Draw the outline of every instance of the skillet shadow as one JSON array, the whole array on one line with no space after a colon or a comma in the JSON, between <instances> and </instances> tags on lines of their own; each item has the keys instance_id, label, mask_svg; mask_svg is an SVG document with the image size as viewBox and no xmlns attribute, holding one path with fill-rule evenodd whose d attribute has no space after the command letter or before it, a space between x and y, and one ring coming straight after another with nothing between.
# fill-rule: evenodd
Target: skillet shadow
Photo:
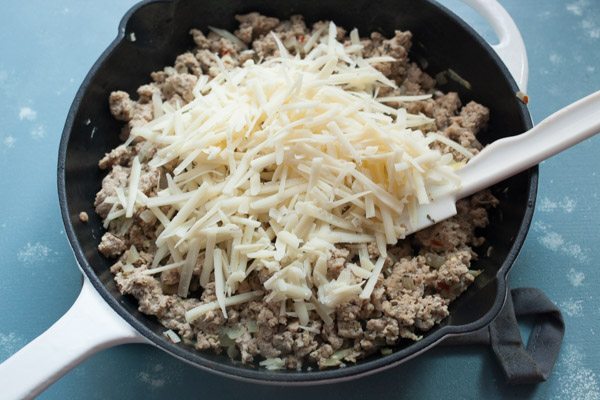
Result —
<instances>
[{"instance_id":1,"label":"skillet shadow","mask_svg":"<svg viewBox=\"0 0 600 400\"><path fill-rule=\"evenodd\" d=\"M48 395L57 390L68 391L68 387L89 387L89 398L112 399L129 398L152 399L242 399L267 399L283 398L287 400L326 399L330 400L367 399L419 399L423 398L462 399L529 399L536 395L544 397L544 385L528 385L510 386L506 384L501 370L490 349L483 346L451 347L438 347L393 369L368 377L337 384L300 387L261 385L236 381L209 373L183 363L155 348L145 345L126 345L104 351L94 356L49 389ZM105 383L115 381L115 372L123 376L117 381L130 383L125 387Z\"/></svg>"}]
</instances>

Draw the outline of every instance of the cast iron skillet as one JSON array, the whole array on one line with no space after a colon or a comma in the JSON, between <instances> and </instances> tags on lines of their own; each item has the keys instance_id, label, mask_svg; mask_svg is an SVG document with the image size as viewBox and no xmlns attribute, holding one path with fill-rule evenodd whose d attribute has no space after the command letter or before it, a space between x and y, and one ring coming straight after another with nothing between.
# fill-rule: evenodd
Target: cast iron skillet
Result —
<instances>
[{"instance_id":1,"label":"cast iron skillet","mask_svg":"<svg viewBox=\"0 0 600 400\"><path fill-rule=\"evenodd\" d=\"M482 232L492 250L486 257L487 247L479 248L481 255L474 267L484 271L470 288L451 305L449 317L417 342L401 342L389 356L373 356L345 368L322 371L268 371L230 361L227 356L195 351L189 346L173 344L162 336L164 328L152 317L141 314L134 299L122 296L115 287L109 268L111 262L100 255L96 247L103 232L101 221L93 211L92 203L104 175L96 165L102 156L120 143L118 136L121 124L113 119L108 111L107 100L110 92L119 89L134 93L137 87L148 81L150 72L172 64L176 56L194 46L188 32L192 26L204 30L210 25L231 30L235 28L234 14L256 11L281 18L302 13L309 24L321 19L330 19L347 28L357 27L362 35L377 30L390 37L395 29L411 30L414 36L412 60L427 60L426 70L433 75L450 67L471 83L471 91L453 82L439 88L445 91L458 91L464 104L472 99L491 108L491 119L488 131L480 137L484 143L523 132L533 127L528 111L514 95L518 88L504 65L489 45L468 26L444 7L432 1L398 0L313 0L309 1L229 0L159 0L142 3L127 13L121 25L122 34L100 57L79 89L68 116L60 145L58 169L58 186L61 209L68 238L83 271L106 302L126 321L150 341L165 351L193 365L224 375L252 381L295 384L338 381L372 373L396 365L421 353L447 337L472 332L489 324L498 313L506 298L508 273L522 245L532 218L538 179L538 169L533 168L494 187L494 193L500 198L500 205L490 216L490 227ZM86 225L78 221L79 211L87 211L91 220ZM136 40L132 42L130 33L134 33Z\"/></svg>"}]
</instances>

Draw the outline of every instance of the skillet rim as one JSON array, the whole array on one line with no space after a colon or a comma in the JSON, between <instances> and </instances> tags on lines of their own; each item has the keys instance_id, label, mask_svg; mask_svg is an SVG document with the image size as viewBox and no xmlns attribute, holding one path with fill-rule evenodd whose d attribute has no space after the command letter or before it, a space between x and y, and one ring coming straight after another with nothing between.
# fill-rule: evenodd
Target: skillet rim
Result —
<instances>
[{"instance_id":1,"label":"skillet rim","mask_svg":"<svg viewBox=\"0 0 600 400\"><path fill-rule=\"evenodd\" d=\"M498 315L506 300L508 274L523 245L533 217L538 185L539 170L537 166L521 173L528 175L527 205L514 242L496 275L497 295L492 306L481 318L468 324L443 326L423 339L393 353L344 368L310 372L276 372L226 364L204 358L202 353L190 347L176 345L147 327L145 323L128 312L109 292L91 267L76 236L73 224L75 219L69 212L66 185L66 173L65 168L69 141L81 101L95 75L111 53L125 38L126 26L132 16L147 5L161 3L176 3L181 0L145 0L136 4L126 12L120 23L117 36L102 53L86 76L76 94L68 113L60 142L58 158L58 194L61 213L67 237L79 267L87 277L95 289L109 306L151 344L182 361L209 372L247 382L280 385L299 386L341 382L369 375L394 367L419 355L449 337L473 332L485 327ZM446 7L433 0L423 0L447 15L455 23L459 25L479 42L495 63L499 66L504 77L508 80L516 93L518 88L511 74L490 45L469 25ZM532 126L531 116L526 106L520 105L521 120L529 130Z\"/></svg>"}]
</instances>

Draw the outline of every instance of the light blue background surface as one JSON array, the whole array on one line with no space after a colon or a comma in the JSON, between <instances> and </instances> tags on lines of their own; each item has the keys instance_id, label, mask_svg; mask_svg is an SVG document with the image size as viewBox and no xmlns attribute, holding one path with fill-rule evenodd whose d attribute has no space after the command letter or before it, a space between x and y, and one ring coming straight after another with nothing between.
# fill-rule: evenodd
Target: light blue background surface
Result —
<instances>
[{"instance_id":1,"label":"light blue background surface","mask_svg":"<svg viewBox=\"0 0 600 400\"><path fill-rule=\"evenodd\" d=\"M202 372L146 345L127 345L105 351L84 362L41 396L46 399L191 398L317 398L515 398L600 400L600 274L597 261L600 257L600 207L600 137L596 137L546 162L541 167L540 191L534 222L522 252L512 270L511 285L541 287L562 309L568 326L560 359L549 381L538 386L508 387L490 352L485 348L437 349L390 371L347 384L311 388L277 388L239 383ZM0 27L0 362L46 329L68 309L79 292L81 278L62 228L56 192L56 167L58 143L67 112L78 86L95 60L115 36L119 19L135 1L115 0L92 1L56 0L3 1ZM600 87L600 2L596 0L503 0L504 5L514 17L528 46L530 65L530 108L535 122ZM443 1L462 15L488 39L493 40L491 30L483 20L455 0Z\"/></svg>"}]
</instances>

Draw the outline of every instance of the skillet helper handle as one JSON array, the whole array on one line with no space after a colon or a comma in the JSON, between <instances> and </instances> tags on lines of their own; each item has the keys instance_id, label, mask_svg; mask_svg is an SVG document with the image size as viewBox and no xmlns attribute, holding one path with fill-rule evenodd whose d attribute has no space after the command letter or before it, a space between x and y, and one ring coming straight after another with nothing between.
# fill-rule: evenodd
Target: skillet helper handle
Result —
<instances>
[{"instance_id":1,"label":"skillet helper handle","mask_svg":"<svg viewBox=\"0 0 600 400\"><path fill-rule=\"evenodd\" d=\"M556 112L528 131L522 134L497 140L483 149L478 155L472 158L466 166L460 169L458 173L461 178L461 188L457 197L463 198L468 196L538 164L542 161L600 132L600 90Z\"/></svg>"},{"instance_id":2,"label":"skillet helper handle","mask_svg":"<svg viewBox=\"0 0 600 400\"><path fill-rule=\"evenodd\" d=\"M509 384L528 384L539 383L547 380L558 357L564 333L565 327L561 312L546 296L543 292L535 288L518 288L512 289L502 310L497 318L487 327L471 334L453 337L443 342L444 345L457 345L480 344L490 345L504 373ZM531 332L526 348L522 341L517 321L518 317L536 317L535 325Z\"/></svg>"},{"instance_id":3,"label":"skillet helper handle","mask_svg":"<svg viewBox=\"0 0 600 400\"><path fill-rule=\"evenodd\" d=\"M73 306L55 324L0 365L0 377L1 397L6 400L27 399L33 398L81 362L99 350L124 343L144 342L145 339L108 306L85 277L82 289Z\"/></svg>"},{"instance_id":4,"label":"skillet helper handle","mask_svg":"<svg viewBox=\"0 0 600 400\"><path fill-rule=\"evenodd\" d=\"M526 92L528 80L528 60L526 50L523 39L517 26L508 12L495 0L462 0L468 5L476 11L489 22L499 39L499 43L492 46L511 74L521 91Z\"/></svg>"}]
</instances>

